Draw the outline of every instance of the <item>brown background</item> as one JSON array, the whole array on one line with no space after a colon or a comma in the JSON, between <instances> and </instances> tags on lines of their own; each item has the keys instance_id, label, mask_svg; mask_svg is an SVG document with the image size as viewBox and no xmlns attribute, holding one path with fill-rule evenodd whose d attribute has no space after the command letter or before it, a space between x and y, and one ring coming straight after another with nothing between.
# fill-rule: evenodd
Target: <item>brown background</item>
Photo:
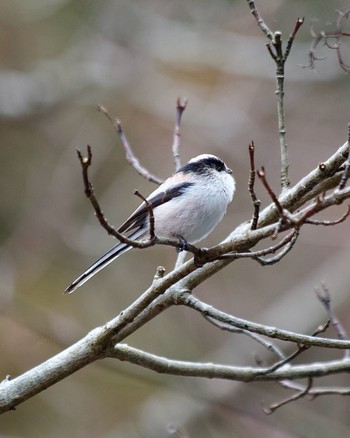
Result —
<instances>
[{"instance_id":1,"label":"brown background","mask_svg":"<svg viewBox=\"0 0 350 438\"><path fill-rule=\"evenodd\" d=\"M130 252L69 297L61 292L85 268L114 243L99 226L84 195L75 149L91 144L95 156L91 173L97 193L108 219L118 226L139 203L132 193L136 187L146 196L153 188L127 164L113 128L96 107L102 103L121 121L139 159L153 172L163 179L173 171L171 147L176 97L187 96L189 101L182 128L182 161L204 152L220 155L234 170L237 181L237 194L223 222L202 245L218 243L232 228L251 217L252 210L247 189L248 164L247 145L252 138L257 144L256 163L266 167L270 183L279 190L279 156L276 124L274 66L264 46L265 42L244 1L120 0L87 1L69 0L0 1L0 110L1 150L0 354L0 374L15 376L45 360L117 314L148 287L158 264L171 270L177 254L169 247ZM349 436L349 398L331 397L299 401L265 417L260 404L269 404L290 394L275 384L248 384L163 376L113 360L95 363L0 418L0 430L3 436L158 437L169 436L169 425L183 426L191 437L310 437ZM349 331L349 223L333 228L305 227L293 252L276 266L263 268L248 260L238 261L199 287L195 294L207 302L240 317L309 334L327 317L314 296L314 288L323 280L328 283L338 315ZM311 41L309 21L317 17L316 29L330 29L325 23L336 20L336 10L348 7L348 1L271 1L257 3L269 26L288 35L298 15L306 18L287 65L286 106L291 179L294 183L334 152L345 140L349 113L349 77L337 66L335 52L320 50L327 58L318 64L318 73L303 68ZM171 358L254 365L254 354L271 361L272 357L247 338L220 332L190 310L178 308L168 311L126 341L131 345ZM315 349L297 359L302 362L340 356ZM326 384L349 384L345 375L322 380ZM261 187L257 190L265 206L269 200Z\"/></svg>"}]
</instances>

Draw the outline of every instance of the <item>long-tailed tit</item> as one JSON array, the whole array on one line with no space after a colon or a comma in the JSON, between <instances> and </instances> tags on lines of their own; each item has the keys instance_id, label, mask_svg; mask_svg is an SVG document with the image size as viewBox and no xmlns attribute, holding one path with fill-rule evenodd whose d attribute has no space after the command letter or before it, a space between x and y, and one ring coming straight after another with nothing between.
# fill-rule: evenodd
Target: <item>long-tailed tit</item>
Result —
<instances>
[{"instance_id":1,"label":"long-tailed tit","mask_svg":"<svg viewBox=\"0 0 350 438\"><path fill-rule=\"evenodd\" d=\"M232 172L221 159L213 155L203 154L192 159L156 189L147 199L153 210L155 225L155 235L160 238L180 239L189 243L195 243L203 239L214 229L224 216L228 205L232 200L235 189L235 183ZM149 231L149 210L144 201L117 231L121 233L128 233L128 237L133 240L146 238ZM102 269L122 254L133 247L124 243L118 243L104 255L95 262L66 289L66 293L71 293Z\"/></svg>"}]
</instances>

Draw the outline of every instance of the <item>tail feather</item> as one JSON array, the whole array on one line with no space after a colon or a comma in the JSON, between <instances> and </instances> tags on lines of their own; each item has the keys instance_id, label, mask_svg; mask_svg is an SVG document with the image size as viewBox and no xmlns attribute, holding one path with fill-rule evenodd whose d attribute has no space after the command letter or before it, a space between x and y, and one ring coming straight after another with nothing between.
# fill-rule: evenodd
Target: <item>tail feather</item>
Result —
<instances>
[{"instance_id":1,"label":"tail feather","mask_svg":"<svg viewBox=\"0 0 350 438\"><path fill-rule=\"evenodd\" d=\"M65 293L69 294L73 292L101 270L109 264L118 257L132 248L132 247L124 243L119 243L112 248L105 254L95 262L75 280L72 283L72 284L65 289Z\"/></svg>"}]
</instances>

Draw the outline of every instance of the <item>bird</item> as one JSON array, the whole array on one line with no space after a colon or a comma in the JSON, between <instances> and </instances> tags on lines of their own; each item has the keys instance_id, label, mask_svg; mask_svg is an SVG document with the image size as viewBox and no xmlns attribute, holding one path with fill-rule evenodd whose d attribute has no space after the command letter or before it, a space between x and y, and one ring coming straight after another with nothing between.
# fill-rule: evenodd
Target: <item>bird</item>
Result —
<instances>
[{"instance_id":1,"label":"bird","mask_svg":"<svg viewBox=\"0 0 350 438\"><path fill-rule=\"evenodd\" d=\"M152 208L154 219L154 231L157 238L178 239L182 242L193 244L198 242L207 237L223 218L226 212L228 205L232 200L235 192L235 181L232 170L217 156L210 154L202 154L193 158L179 169L147 197L148 205L144 201L118 229L118 233L125 233L130 240L144 240L148 238L150 228L149 213L149 204ZM121 242L113 247L89 267L75 280L66 288L65 293L69 294L73 292L114 260L132 248L132 246Z\"/></svg>"}]
</instances>

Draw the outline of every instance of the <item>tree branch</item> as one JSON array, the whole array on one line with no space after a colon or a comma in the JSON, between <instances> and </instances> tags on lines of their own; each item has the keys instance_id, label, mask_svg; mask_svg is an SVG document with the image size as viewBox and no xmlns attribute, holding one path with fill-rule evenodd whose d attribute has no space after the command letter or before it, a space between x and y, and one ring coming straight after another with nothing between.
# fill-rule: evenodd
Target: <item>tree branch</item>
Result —
<instances>
[{"instance_id":1,"label":"tree branch","mask_svg":"<svg viewBox=\"0 0 350 438\"><path fill-rule=\"evenodd\" d=\"M118 135L122 144L126 155L126 159L131 166L142 176L146 179L156 184L160 185L164 181L159 178L150 172L143 166L141 164L139 160L134 153L132 148L124 132L120 121L111 117L107 109L103 105L99 105L98 108L108 119L112 124Z\"/></svg>"},{"instance_id":2,"label":"tree branch","mask_svg":"<svg viewBox=\"0 0 350 438\"><path fill-rule=\"evenodd\" d=\"M172 150L174 159L175 167L175 171L179 170L181 166L180 148L181 130L180 132L181 120L182 116L187 106L188 100L185 98L182 103L180 98L178 98L176 104L176 119L174 131Z\"/></svg>"},{"instance_id":3,"label":"tree branch","mask_svg":"<svg viewBox=\"0 0 350 438\"><path fill-rule=\"evenodd\" d=\"M109 357L115 358L147 368L158 373L165 373L171 375L177 375L191 377L200 377L212 379L238 380L243 382L262 381L277 381L285 379L313 378L345 372L348 372L350 368L350 361L331 361L320 363L284 367L269 374L263 374L264 369L259 367L242 367L211 363L202 363L174 360L154 355L124 344L120 344L115 346L113 351L109 351Z\"/></svg>"},{"instance_id":4,"label":"tree branch","mask_svg":"<svg viewBox=\"0 0 350 438\"><path fill-rule=\"evenodd\" d=\"M249 153L250 163L250 168L248 184L248 190L251 197L254 210L252 219L251 228L253 230L257 228L259 217L259 213L261 205L261 201L257 197L255 191L255 177L256 173L255 166L255 144L253 140L249 145L248 149Z\"/></svg>"},{"instance_id":5,"label":"tree branch","mask_svg":"<svg viewBox=\"0 0 350 438\"><path fill-rule=\"evenodd\" d=\"M183 292L176 297L176 304L188 307L200 313L206 317L209 317L222 323L240 329L245 330L274 339L293 342L299 345L313 346L340 349L348 349L350 346L350 341L342 341L335 339L322 338L294 333L292 332L260 324L242 319L216 309L200 300L190 293Z\"/></svg>"}]
</instances>

